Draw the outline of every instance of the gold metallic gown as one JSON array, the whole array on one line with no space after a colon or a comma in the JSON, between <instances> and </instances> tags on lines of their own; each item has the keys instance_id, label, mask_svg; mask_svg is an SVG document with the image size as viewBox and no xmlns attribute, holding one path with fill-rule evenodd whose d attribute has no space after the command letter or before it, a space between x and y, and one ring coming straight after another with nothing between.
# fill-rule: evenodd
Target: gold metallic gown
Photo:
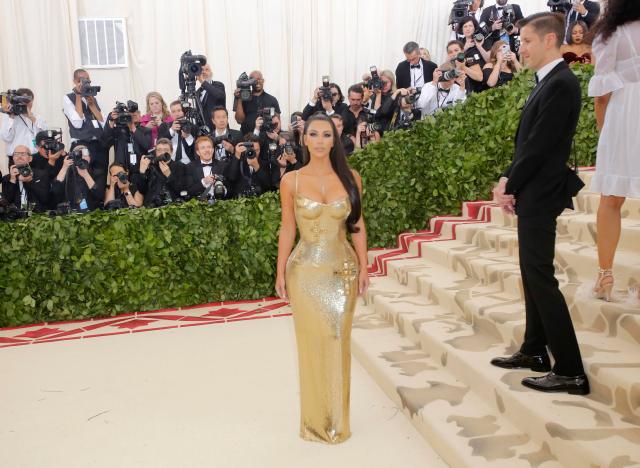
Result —
<instances>
[{"instance_id":1,"label":"gold metallic gown","mask_svg":"<svg viewBox=\"0 0 640 468\"><path fill-rule=\"evenodd\" d=\"M358 292L357 278L358 270L357 256L346 238L346 221L351 209L348 197L325 205L297 194L297 189L294 202L296 219L301 238L288 260L286 270L286 286L293 312L298 350L300 382L301 416L301 427L300 434L303 439L335 444L342 442L350 437L349 412L350 382L350 343L353 314Z\"/></svg>"}]
</instances>

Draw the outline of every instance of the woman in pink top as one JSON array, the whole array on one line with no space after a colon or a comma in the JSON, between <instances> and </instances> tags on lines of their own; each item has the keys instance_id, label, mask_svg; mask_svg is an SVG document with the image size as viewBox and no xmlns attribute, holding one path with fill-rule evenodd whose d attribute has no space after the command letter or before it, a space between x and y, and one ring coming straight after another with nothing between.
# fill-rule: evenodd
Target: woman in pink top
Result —
<instances>
[{"instance_id":1,"label":"woman in pink top","mask_svg":"<svg viewBox=\"0 0 640 468\"><path fill-rule=\"evenodd\" d=\"M163 122L170 123L174 120L171 117L166 104L160 93L154 91L147 94L146 101L146 114L141 117L141 125L152 129L152 146L155 147L158 132L158 128Z\"/></svg>"}]
</instances>

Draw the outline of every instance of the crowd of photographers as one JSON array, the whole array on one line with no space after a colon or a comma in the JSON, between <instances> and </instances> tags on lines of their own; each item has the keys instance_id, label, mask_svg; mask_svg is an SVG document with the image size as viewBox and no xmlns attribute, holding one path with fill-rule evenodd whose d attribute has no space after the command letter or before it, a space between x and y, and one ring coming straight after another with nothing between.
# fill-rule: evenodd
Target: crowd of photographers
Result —
<instances>
[{"instance_id":1,"label":"crowd of photographers","mask_svg":"<svg viewBox=\"0 0 640 468\"><path fill-rule=\"evenodd\" d=\"M278 189L281 176L300 167L302 158L302 132L305 120L317 112L325 113L333 119L347 154L381 139L386 132L409 128L415 121L465 100L468 94L477 93L508 82L521 67L518 57L519 41L517 22L523 17L520 6L501 0L485 8L483 0L456 0L451 11L452 36L447 46L447 58L440 66L429 60L428 52L413 41L403 47L405 58L393 72L372 66L360 82L350 86L345 97L339 85L325 75L302 111L294 113L283 123L278 100L264 90L265 79L260 71L244 73L237 79L232 111L241 131L230 129L224 84L214 79L206 57L185 52L180 59L179 81L180 97L168 105L158 92L147 94L144 116L135 101L119 102L109 111L104 111L98 102L99 86L92 85L89 73L81 68L73 73L73 89L63 97L63 111L68 123L70 147L66 150L60 129L49 129L44 119L33 113L34 93L24 88L2 94L2 110L6 115L0 127L0 136L6 143L9 172L2 177L0 219L16 219L37 211L59 214L131 207L158 207L195 198L210 203L223 199L258 195ZM594 20L598 13L589 0L549 0L549 7L566 15L568 22Z\"/></svg>"}]
</instances>

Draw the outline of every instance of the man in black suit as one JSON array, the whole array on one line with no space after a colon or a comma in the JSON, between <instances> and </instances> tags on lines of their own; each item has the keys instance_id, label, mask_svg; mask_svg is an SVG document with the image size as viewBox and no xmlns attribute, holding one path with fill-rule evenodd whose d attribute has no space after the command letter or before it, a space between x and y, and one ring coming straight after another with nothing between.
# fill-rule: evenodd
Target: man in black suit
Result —
<instances>
[{"instance_id":1,"label":"man in black suit","mask_svg":"<svg viewBox=\"0 0 640 468\"><path fill-rule=\"evenodd\" d=\"M233 157L235 150L235 145L242 141L242 135L240 131L229 128L228 119L228 112L226 108L220 106L213 109L211 115L211 119L213 126L213 130L211 136L214 142L215 160L224 160Z\"/></svg>"},{"instance_id":2,"label":"man in black suit","mask_svg":"<svg viewBox=\"0 0 640 468\"><path fill-rule=\"evenodd\" d=\"M200 84L200 86L197 91L197 96L201 103L205 119L211 115L213 108L221 106L226 107L226 94L224 84L218 81L212 81L212 71L210 66L207 62L202 68L202 73L196 77ZM205 123L211 131L213 128L210 121Z\"/></svg>"},{"instance_id":3,"label":"man in black suit","mask_svg":"<svg viewBox=\"0 0 640 468\"><path fill-rule=\"evenodd\" d=\"M70 154L65 157L60 158L61 164L60 171L52 178L51 189L56 209L66 205L66 209L79 212L92 211L102 207L105 196L105 188L104 177L95 177L96 168L91 165L91 156L89 147L77 140L70 149ZM83 161L78 160L79 155Z\"/></svg>"},{"instance_id":4,"label":"man in black suit","mask_svg":"<svg viewBox=\"0 0 640 468\"><path fill-rule=\"evenodd\" d=\"M101 137L104 147L109 148L114 146L114 161L126 168L131 173L137 173L142 155L146 154L152 146L153 141L151 128L144 127L140 123L141 116L139 109L131 113L131 121L127 124L118 124L118 112L115 108L109 115Z\"/></svg>"},{"instance_id":5,"label":"man in black suit","mask_svg":"<svg viewBox=\"0 0 640 468\"><path fill-rule=\"evenodd\" d=\"M238 171L236 166L240 163L235 157L224 161L215 160L214 155L214 148L212 139L208 136L199 136L195 143L196 159L189 164L184 168L186 189L189 197L199 197L210 200L230 198L232 194L231 188L235 175Z\"/></svg>"},{"instance_id":6,"label":"man in black suit","mask_svg":"<svg viewBox=\"0 0 640 468\"><path fill-rule=\"evenodd\" d=\"M571 193L568 185L572 172L567 165L581 107L581 90L578 80L562 59L560 50L564 32L563 17L546 12L532 15L521 22L521 53L528 67L536 71L537 84L524 106L515 139L515 154L512 163L504 172L494 192L496 200L506 212L515 212L518 216L518 232L520 267L525 298L526 322L524 341L519 351L511 356L492 359L491 364L505 368L527 368L541 372L550 371L550 362L547 352L547 345L555 360L552 372L540 377L527 377L522 381L523 385L540 391L567 392L574 394L589 394L589 383L585 374L575 333L567 306L554 275L554 257L557 216L571 203Z\"/></svg>"},{"instance_id":7,"label":"man in black suit","mask_svg":"<svg viewBox=\"0 0 640 468\"><path fill-rule=\"evenodd\" d=\"M486 50L490 50L493 44L497 41L501 39L509 44L512 51L518 53L516 39L519 34L517 23L523 19L523 14L519 4L508 4L508 0L496 0L496 4L488 7L483 10L479 24L485 23L492 33L485 41L483 46ZM506 28L503 19L504 14L511 11L511 20L513 27Z\"/></svg>"},{"instance_id":8,"label":"man in black suit","mask_svg":"<svg viewBox=\"0 0 640 468\"><path fill-rule=\"evenodd\" d=\"M568 34L568 30L571 24L577 21L584 21L590 29L593 26L600 13L600 6L598 2L589 0L580 0L572 6L573 7L566 12L566 18L565 41Z\"/></svg>"},{"instance_id":9,"label":"man in black suit","mask_svg":"<svg viewBox=\"0 0 640 468\"><path fill-rule=\"evenodd\" d=\"M163 138L169 139L172 143L172 159L186 165L195 159L194 146L195 137L189 133L190 129L189 127L182 128L181 122L184 118L184 113L182 107L181 101L177 100L170 103L170 111L173 122L169 123L163 122L158 128L158 139Z\"/></svg>"},{"instance_id":10,"label":"man in black suit","mask_svg":"<svg viewBox=\"0 0 640 468\"><path fill-rule=\"evenodd\" d=\"M33 207L33 211L42 212L52 208L51 185L48 170L44 169L31 167L32 156L28 147L23 145L19 145L14 149L13 158L13 165L10 166L9 173L2 178L2 196L6 199L8 203L15 205L19 210L27 210Z\"/></svg>"},{"instance_id":11,"label":"man in black suit","mask_svg":"<svg viewBox=\"0 0 640 468\"><path fill-rule=\"evenodd\" d=\"M412 87L416 89L420 89L427 83L431 82L433 78L433 73L438 66L433 62L425 60L420 57L420 46L415 42L408 42L403 48L406 59L398 64L395 72L396 78L396 85L398 89L403 88L408 88Z\"/></svg>"},{"instance_id":12,"label":"man in black suit","mask_svg":"<svg viewBox=\"0 0 640 468\"><path fill-rule=\"evenodd\" d=\"M165 138L161 138L156 142L155 151L149 155L143 157L140 163L140 168L139 173L132 176L135 185L144 197L144 206L149 207L156 207L165 205L181 197L184 189L184 174L186 166L178 161L171 159L172 151L172 144L170 140Z\"/></svg>"}]
</instances>

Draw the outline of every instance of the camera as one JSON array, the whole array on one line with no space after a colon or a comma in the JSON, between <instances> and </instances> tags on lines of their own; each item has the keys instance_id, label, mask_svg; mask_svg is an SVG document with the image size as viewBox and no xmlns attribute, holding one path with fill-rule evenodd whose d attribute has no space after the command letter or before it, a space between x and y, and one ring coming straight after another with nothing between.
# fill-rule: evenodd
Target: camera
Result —
<instances>
[{"instance_id":1,"label":"camera","mask_svg":"<svg viewBox=\"0 0 640 468\"><path fill-rule=\"evenodd\" d=\"M73 161L73 165L79 169L86 169L89 167L89 163L83 158L84 155L88 155L88 149L84 148L85 149L75 149L69 153L67 157Z\"/></svg>"},{"instance_id":2,"label":"camera","mask_svg":"<svg viewBox=\"0 0 640 468\"><path fill-rule=\"evenodd\" d=\"M295 151L291 143L287 142L284 146L284 153L289 156L295 155Z\"/></svg>"},{"instance_id":3,"label":"camera","mask_svg":"<svg viewBox=\"0 0 640 468\"><path fill-rule=\"evenodd\" d=\"M371 66L370 68L371 78L369 81L369 89L373 91L382 89L383 85L382 81L375 66Z\"/></svg>"},{"instance_id":4,"label":"camera","mask_svg":"<svg viewBox=\"0 0 640 468\"><path fill-rule=\"evenodd\" d=\"M473 36L473 38L475 42L481 42L489 36L491 32L490 31L485 22L481 22L483 23L480 23L478 28L474 31Z\"/></svg>"},{"instance_id":5,"label":"camera","mask_svg":"<svg viewBox=\"0 0 640 468\"><path fill-rule=\"evenodd\" d=\"M464 18L470 15L469 11L472 4L472 0L455 0L450 15L449 24L457 24Z\"/></svg>"},{"instance_id":6,"label":"camera","mask_svg":"<svg viewBox=\"0 0 640 468\"><path fill-rule=\"evenodd\" d=\"M16 90L9 90L6 92L0 94L2 98L7 100L11 106L11 109L8 113L11 115L19 115L28 114L28 110L27 106L32 100L31 96L25 95L27 96L19 95ZM4 112L1 108L0 111Z\"/></svg>"},{"instance_id":7,"label":"camera","mask_svg":"<svg viewBox=\"0 0 640 468\"><path fill-rule=\"evenodd\" d=\"M229 141L228 133L227 135L226 133L224 134L214 137L213 141L213 145L215 146L222 145L223 142L225 141Z\"/></svg>"},{"instance_id":8,"label":"camera","mask_svg":"<svg viewBox=\"0 0 640 468\"><path fill-rule=\"evenodd\" d=\"M255 150L253 142L243 142L239 144L244 147L245 151L241 153L242 157L246 158L247 159L255 159L257 156L256 150Z\"/></svg>"},{"instance_id":9,"label":"camera","mask_svg":"<svg viewBox=\"0 0 640 468\"><path fill-rule=\"evenodd\" d=\"M443 72L441 77L439 78L439 82L444 82L452 80L459 77L462 73L456 69L452 69Z\"/></svg>"},{"instance_id":10,"label":"camera","mask_svg":"<svg viewBox=\"0 0 640 468\"><path fill-rule=\"evenodd\" d=\"M185 76L187 80L193 80L202 73L202 67L206 64L207 58L203 55L193 55L190 49L182 54L180 61L180 69L181 73Z\"/></svg>"},{"instance_id":11,"label":"camera","mask_svg":"<svg viewBox=\"0 0 640 468\"><path fill-rule=\"evenodd\" d=\"M551 10L553 12L560 12L565 13L571 10L574 2L570 0L548 0L547 5Z\"/></svg>"},{"instance_id":12,"label":"camera","mask_svg":"<svg viewBox=\"0 0 640 468\"><path fill-rule=\"evenodd\" d=\"M171 154L167 152L162 153L158 154L154 151L151 151L148 155L144 156L148 159L149 159L151 164L158 164L159 162L163 162L167 163L171 161Z\"/></svg>"},{"instance_id":13,"label":"camera","mask_svg":"<svg viewBox=\"0 0 640 468\"><path fill-rule=\"evenodd\" d=\"M252 98L253 88L256 84L257 80L250 78L244 71L239 77L236 83L236 87L240 89L240 99L243 101L250 101Z\"/></svg>"},{"instance_id":14,"label":"camera","mask_svg":"<svg viewBox=\"0 0 640 468\"><path fill-rule=\"evenodd\" d=\"M215 180L213 186L213 195L215 199L219 199L224 198L227 192L225 184L224 185L225 180L224 176L220 175L215 175Z\"/></svg>"},{"instance_id":15,"label":"camera","mask_svg":"<svg viewBox=\"0 0 640 468\"><path fill-rule=\"evenodd\" d=\"M378 132L382 130L382 125L378 122L375 121L375 111L372 111L365 109L361 115L363 116L362 121L367 123L367 128L371 133Z\"/></svg>"},{"instance_id":16,"label":"camera","mask_svg":"<svg viewBox=\"0 0 640 468\"><path fill-rule=\"evenodd\" d=\"M515 22L515 13L512 5L508 4L503 7L502 17L501 18L503 28L507 33L511 33L515 27L514 20Z\"/></svg>"},{"instance_id":17,"label":"camera","mask_svg":"<svg viewBox=\"0 0 640 468\"><path fill-rule=\"evenodd\" d=\"M83 97L95 97L101 89L101 86L91 86L91 81L86 78L81 78L81 84L80 95Z\"/></svg>"},{"instance_id":18,"label":"camera","mask_svg":"<svg viewBox=\"0 0 640 468\"><path fill-rule=\"evenodd\" d=\"M183 117L184 118L178 119L176 119L176 123L180 125L180 130L183 131L188 134L193 135L194 133L195 126L190 121ZM183 104L183 108L184 110L184 106Z\"/></svg>"},{"instance_id":19,"label":"camera","mask_svg":"<svg viewBox=\"0 0 640 468\"><path fill-rule=\"evenodd\" d=\"M15 166L18 171L19 175L25 178L29 177L33 175L33 171L31 167L27 164L28 165Z\"/></svg>"},{"instance_id":20,"label":"camera","mask_svg":"<svg viewBox=\"0 0 640 468\"><path fill-rule=\"evenodd\" d=\"M134 112L138 111L138 104L133 101L128 100L126 104L117 101L114 110L117 114L115 121L116 126L121 128L126 127L133 121L132 116Z\"/></svg>"},{"instance_id":21,"label":"camera","mask_svg":"<svg viewBox=\"0 0 640 468\"><path fill-rule=\"evenodd\" d=\"M263 123L261 127L261 132L268 133L276 131L277 124L274 123L272 119L276 115L274 107L267 108L259 109L257 114L257 118L261 117L263 119Z\"/></svg>"},{"instance_id":22,"label":"camera","mask_svg":"<svg viewBox=\"0 0 640 468\"><path fill-rule=\"evenodd\" d=\"M409 95L403 97L403 98L407 104L409 104L413 105L417 101L420 96L421 92L421 89L415 89L417 90L412 90Z\"/></svg>"},{"instance_id":23,"label":"camera","mask_svg":"<svg viewBox=\"0 0 640 468\"><path fill-rule=\"evenodd\" d=\"M127 174L123 171L121 171L117 173L116 176L120 182L120 183L124 184L128 182L128 178Z\"/></svg>"},{"instance_id":24,"label":"camera","mask_svg":"<svg viewBox=\"0 0 640 468\"><path fill-rule=\"evenodd\" d=\"M50 129L40 132L36 137L36 141L39 141L39 145L43 148L48 152L55 153L64 150L65 146L62 141L62 131L59 129Z\"/></svg>"},{"instance_id":25,"label":"camera","mask_svg":"<svg viewBox=\"0 0 640 468\"><path fill-rule=\"evenodd\" d=\"M0 220L11 221L29 216L26 212L18 210L14 204L10 204L0 193Z\"/></svg>"},{"instance_id":26,"label":"camera","mask_svg":"<svg viewBox=\"0 0 640 468\"><path fill-rule=\"evenodd\" d=\"M323 101L327 101L331 102L332 100L332 94L330 86L330 77L328 76L323 76L322 79L322 85L319 89L319 95L321 100Z\"/></svg>"}]
</instances>

